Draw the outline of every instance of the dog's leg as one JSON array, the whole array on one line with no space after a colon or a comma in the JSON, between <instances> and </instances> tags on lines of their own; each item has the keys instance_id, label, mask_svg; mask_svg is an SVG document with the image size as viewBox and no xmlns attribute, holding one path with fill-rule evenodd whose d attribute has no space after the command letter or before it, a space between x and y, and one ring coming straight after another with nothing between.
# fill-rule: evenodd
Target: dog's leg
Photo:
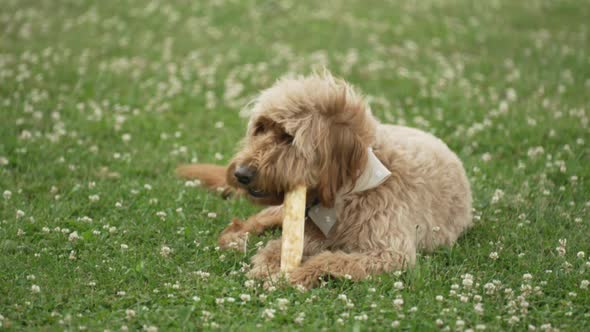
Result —
<instances>
[{"instance_id":1,"label":"dog's leg","mask_svg":"<svg viewBox=\"0 0 590 332\"><path fill-rule=\"evenodd\" d=\"M280 227L282 223L283 214L283 210L282 206L273 206L265 209L249 218L245 221L241 221L238 219L233 219L229 226L226 227L219 237L219 244L221 248L228 249L237 249L241 251L245 251L246 240L249 234L252 235L259 235L268 229Z\"/></svg>"},{"instance_id":2,"label":"dog's leg","mask_svg":"<svg viewBox=\"0 0 590 332\"><path fill-rule=\"evenodd\" d=\"M176 170L177 175L182 178L194 180L199 180L202 185L211 190L221 193L224 197L228 197L234 194L234 190L229 187L226 181L226 177L227 167L218 165L208 164L188 164L184 165L180 165Z\"/></svg>"},{"instance_id":3,"label":"dog's leg","mask_svg":"<svg viewBox=\"0 0 590 332\"><path fill-rule=\"evenodd\" d=\"M361 280L372 274L382 273L405 268L412 266L415 261L415 249L411 248L405 248L402 250L382 250L360 253L347 253L340 251L335 252L325 251L305 261L302 266L292 272L289 277L289 281L295 285L300 285L306 288L311 288L318 285L322 276L330 276L338 278L349 278L353 280Z\"/></svg>"},{"instance_id":4,"label":"dog's leg","mask_svg":"<svg viewBox=\"0 0 590 332\"><path fill-rule=\"evenodd\" d=\"M281 239L276 239L268 242L266 246L260 249L251 259L251 268L247 274L249 278L261 279L270 276L276 275L280 269L281 247Z\"/></svg>"}]
</instances>

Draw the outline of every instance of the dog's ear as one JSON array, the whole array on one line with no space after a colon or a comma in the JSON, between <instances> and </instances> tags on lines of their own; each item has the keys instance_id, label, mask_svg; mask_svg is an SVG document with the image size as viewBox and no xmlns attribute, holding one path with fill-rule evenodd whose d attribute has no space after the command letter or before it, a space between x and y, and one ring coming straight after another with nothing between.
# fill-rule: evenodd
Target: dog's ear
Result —
<instances>
[{"instance_id":1,"label":"dog's ear","mask_svg":"<svg viewBox=\"0 0 590 332\"><path fill-rule=\"evenodd\" d=\"M345 184L350 183L354 184L357 178L365 166L368 156L368 147L346 126L337 126L329 130L325 141L321 143L319 147L320 167L318 187L318 194L321 204L326 207L333 207L334 205L337 191L342 188Z\"/></svg>"}]
</instances>

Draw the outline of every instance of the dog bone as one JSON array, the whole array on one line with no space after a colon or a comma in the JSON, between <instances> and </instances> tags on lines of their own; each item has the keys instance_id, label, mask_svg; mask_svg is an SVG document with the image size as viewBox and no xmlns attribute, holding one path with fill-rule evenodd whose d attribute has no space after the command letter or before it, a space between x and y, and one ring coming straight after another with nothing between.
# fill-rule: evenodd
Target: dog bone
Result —
<instances>
[{"instance_id":1,"label":"dog bone","mask_svg":"<svg viewBox=\"0 0 590 332\"><path fill-rule=\"evenodd\" d=\"M280 271L284 273L288 273L297 267L301 263L303 252L305 215L306 195L306 187L302 185L285 194L284 205L284 215L282 227L282 245Z\"/></svg>"}]
</instances>

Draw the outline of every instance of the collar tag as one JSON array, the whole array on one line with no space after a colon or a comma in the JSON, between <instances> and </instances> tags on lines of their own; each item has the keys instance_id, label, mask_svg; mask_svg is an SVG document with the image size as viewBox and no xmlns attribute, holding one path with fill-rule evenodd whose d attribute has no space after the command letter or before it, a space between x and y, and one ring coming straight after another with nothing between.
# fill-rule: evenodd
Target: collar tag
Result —
<instances>
[{"instance_id":1,"label":"collar tag","mask_svg":"<svg viewBox=\"0 0 590 332\"><path fill-rule=\"evenodd\" d=\"M337 221L337 210L344 195L351 193L356 193L361 192L378 187L380 185L392 174L381 162L376 156L371 147L368 150L368 156L367 165L364 171L358 178L354 187L350 192L338 193L336 196L335 208L327 208L318 203L309 209L308 214L313 221L326 237Z\"/></svg>"}]
</instances>

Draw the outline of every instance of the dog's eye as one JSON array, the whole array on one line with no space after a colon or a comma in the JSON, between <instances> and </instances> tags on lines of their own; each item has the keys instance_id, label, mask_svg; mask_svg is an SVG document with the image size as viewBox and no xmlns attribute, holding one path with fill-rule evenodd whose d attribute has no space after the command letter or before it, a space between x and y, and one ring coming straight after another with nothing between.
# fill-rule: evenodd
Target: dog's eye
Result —
<instances>
[{"instance_id":1,"label":"dog's eye","mask_svg":"<svg viewBox=\"0 0 590 332\"><path fill-rule=\"evenodd\" d=\"M282 133L281 136L281 140L286 143L288 144L292 144L294 137L291 135L286 133Z\"/></svg>"},{"instance_id":2,"label":"dog's eye","mask_svg":"<svg viewBox=\"0 0 590 332\"><path fill-rule=\"evenodd\" d=\"M256 124L253 135L256 136L261 134L265 132L266 129L263 123L260 123Z\"/></svg>"}]
</instances>

